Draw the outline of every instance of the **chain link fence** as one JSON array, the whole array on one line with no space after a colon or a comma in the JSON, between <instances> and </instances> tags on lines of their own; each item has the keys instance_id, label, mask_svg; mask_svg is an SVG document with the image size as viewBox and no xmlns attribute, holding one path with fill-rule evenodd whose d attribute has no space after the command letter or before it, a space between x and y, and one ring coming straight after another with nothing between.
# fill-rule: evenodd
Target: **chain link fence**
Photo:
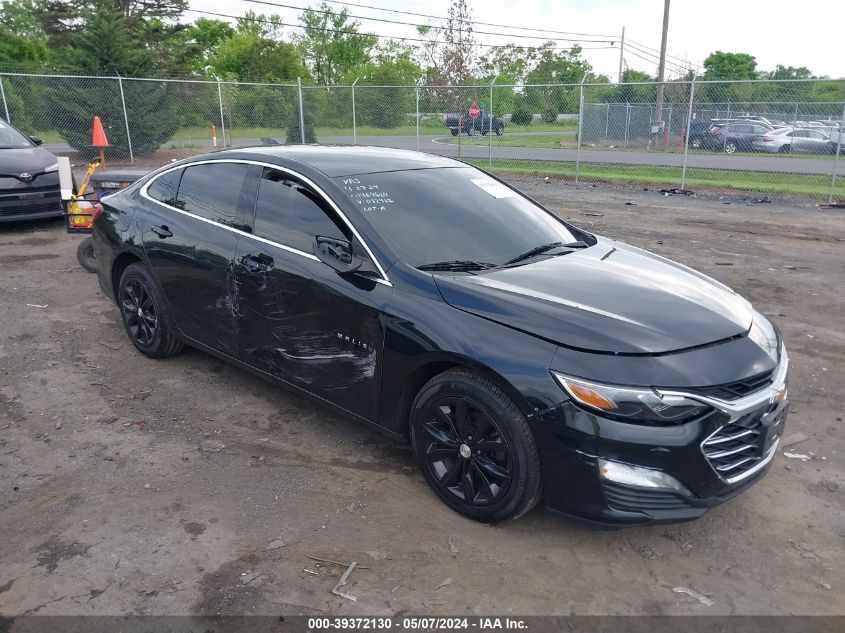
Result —
<instances>
[{"instance_id":1,"label":"chain link fence","mask_svg":"<svg viewBox=\"0 0 845 633\"><path fill-rule=\"evenodd\" d=\"M419 150L459 158L501 175L533 175L581 184L693 191L697 193L818 203L845 202L845 158L841 158L845 117L845 80L630 83L499 85L371 85L364 79L346 87L216 81L32 75L0 73L1 116L27 133L43 138L48 150L86 160L97 153L90 143L93 117L102 118L110 144L105 156L111 161L153 167L173 159L223 148L281 144L318 143L371 145Z\"/></svg>"}]
</instances>

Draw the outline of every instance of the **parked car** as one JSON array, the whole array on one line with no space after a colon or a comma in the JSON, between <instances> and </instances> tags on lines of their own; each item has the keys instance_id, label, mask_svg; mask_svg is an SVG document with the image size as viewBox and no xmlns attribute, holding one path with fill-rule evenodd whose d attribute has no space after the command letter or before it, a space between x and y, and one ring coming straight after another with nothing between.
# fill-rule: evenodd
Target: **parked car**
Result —
<instances>
[{"instance_id":1,"label":"parked car","mask_svg":"<svg viewBox=\"0 0 845 633\"><path fill-rule=\"evenodd\" d=\"M737 151L748 151L752 150L754 141L766 133L771 132L773 128L768 125L760 123L750 123L737 122L715 127L711 131L715 146L721 148L727 153L734 153Z\"/></svg>"},{"instance_id":2,"label":"parked car","mask_svg":"<svg viewBox=\"0 0 845 633\"><path fill-rule=\"evenodd\" d=\"M40 146L42 142L40 138L27 136L7 122L0 120L0 222L38 219L62 216L64 211L61 200L57 161L54 155Z\"/></svg>"},{"instance_id":3,"label":"parked car","mask_svg":"<svg viewBox=\"0 0 845 633\"><path fill-rule=\"evenodd\" d=\"M669 260L570 225L512 187L475 167L444 157L387 148L298 146L227 150L174 163L105 198L93 229L99 284L115 300L129 340L140 353L161 360L188 344L308 395L398 439L409 441L425 478L438 497L454 510L479 521L499 521L523 515L542 499L554 511L607 525L689 520L747 489L764 475L775 456L786 417L787 354L777 329L743 298L715 280Z\"/></svg>"},{"instance_id":4,"label":"parked car","mask_svg":"<svg viewBox=\"0 0 845 633\"><path fill-rule=\"evenodd\" d=\"M481 110L480 114L477 118L470 117L468 111L458 114L450 114L446 116L445 124L450 130L452 136L457 136L461 131L471 136L474 132L479 132L483 135L488 134L491 128L491 117L487 111ZM492 119L492 129L495 134L501 136L505 128L505 124L503 120L494 116Z\"/></svg>"},{"instance_id":5,"label":"parked car","mask_svg":"<svg viewBox=\"0 0 845 633\"><path fill-rule=\"evenodd\" d=\"M693 121L690 126L689 137L689 148L694 149L700 149L713 148L715 145L711 131L713 124L709 121Z\"/></svg>"},{"instance_id":6,"label":"parked car","mask_svg":"<svg viewBox=\"0 0 845 633\"><path fill-rule=\"evenodd\" d=\"M772 122L767 118L762 116L756 115L739 115L735 117L735 120L756 123L760 123L768 126L773 127Z\"/></svg>"},{"instance_id":7,"label":"parked car","mask_svg":"<svg viewBox=\"0 0 845 633\"><path fill-rule=\"evenodd\" d=\"M804 153L825 154L835 150L835 146L831 141L829 135L817 129L785 128L780 128L756 138L753 142L753 150L760 151L787 153Z\"/></svg>"}]
</instances>

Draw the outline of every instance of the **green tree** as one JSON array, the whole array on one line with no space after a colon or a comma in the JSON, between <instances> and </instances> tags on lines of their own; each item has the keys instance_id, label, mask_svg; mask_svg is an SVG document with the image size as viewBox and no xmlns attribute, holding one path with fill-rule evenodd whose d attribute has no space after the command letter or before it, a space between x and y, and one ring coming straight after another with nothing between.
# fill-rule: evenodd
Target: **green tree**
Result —
<instances>
[{"instance_id":1,"label":"green tree","mask_svg":"<svg viewBox=\"0 0 845 633\"><path fill-rule=\"evenodd\" d=\"M224 78L253 81L282 82L294 81L298 77L307 76L307 72L300 61L300 51L291 43L281 40L282 21L278 15L268 17L248 11L243 18L239 19L233 32L229 38L222 37L208 58L208 65L214 74Z\"/></svg>"},{"instance_id":2,"label":"green tree","mask_svg":"<svg viewBox=\"0 0 845 633\"><path fill-rule=\"evenodd\" d=\"M306 9L300 17L300 22L305 28L305 33L300 39L304 61L318 84L327 86L337 84L340 78L348 74L351 69L365 66L371 59L371 53L378 41L377 36L359 33L359 22L350 20L346 7L337 13L327 3L323 3L316 9Z\"/></svg>"},{"instance_id":3,"label":"green tree","mask_svg":"<svg viewBox=\"0 0 845 633\"><path fill-rule=\"evenodd\" d=\"M627 67L623 72L620 85L618 86L617 101L635 104L638 103L652 103L655 98L655 89L653 84L649 85L649 82L654 82L656 79L647 73L635 70Z\"/></svg>"},{"instance_id":4,"label":"green tree","mask_svg":"<svg viewBox=\"0 0 845 633\"><path fill-rule=\"evenodd\" d=\"M560 113L572 113L578 110L579 89L577 84L585 78L589 81L594 78L591 65L581 57L581 48L577 46L563 51L557 50L555 42L549 41L538 48L536 62L533 68L526 76L526 87L525 92L527 104L537 112L553 109ZM569 84L562 86L533 86L529 84Z\"/></svg>"},{"instance_id":5,"label":"green tree","mask_svg":"<svg viewBox=\"0 0 845 633\"><path fill-rule=\"evenodd\" d=\"M46 35L42 29L35 15L35 3L31 0L22 0L18 2L5 2L0 5L0 69L23 71L32 71L37 70L49 60L50 54Z\"/></svg>"},{"instance_id":6,"label":"green tree","mask_svg":"<svg viewBox=\"0 0 845 633\"><path fill-rule=\"evenodd\" d=\"M732 53L720 51L715 51L706 58L703 63L705 70L703 78L707 80L733 80L754 79L758 78L756 58L750 54L742 53Z\"/></svg>"},{"instance_id":7,"label":"green tree","mask_svg":"<svg viewBox=\"0 0 845 633\"><path fill-rule=\"evenodd\" d=\"M349 82L354 81L352 74L360 81L360 88L356 93L357 109L361 123L382 128L391 128L399 126L406 122L406 114L413 111L415 106L414 89L406 87L416 83L422 73L422 69L413 59L413 49L401 43L389 42L378 49L373 60L361 68L355 69L350 73ZM382 87L384 86L407 86L405 87ZM367 87L368 84L376 87Z\"/></svg>"}]
</instances>

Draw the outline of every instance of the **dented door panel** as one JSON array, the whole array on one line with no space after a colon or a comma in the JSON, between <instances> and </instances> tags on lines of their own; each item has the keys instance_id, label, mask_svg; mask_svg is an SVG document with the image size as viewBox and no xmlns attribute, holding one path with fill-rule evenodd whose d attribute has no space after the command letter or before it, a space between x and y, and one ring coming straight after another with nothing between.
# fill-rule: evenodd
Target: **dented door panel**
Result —
<instances>
[{"instance_id":1,"label":"dented door panel","mask_svg":"<svg viewBox=\"0 0 845 633\"><path fill-rule=\"evenodd\" d=\"M246 362L370 420L377 419L379 407L379 390L384 329L381 315L390 298L393 288L353 275L343 277L322 263L278 247L245 237L239 242L235 262L236 281L240 321L240 358ZM252 262L273 260L270 266L256 268Z\"/></svg>"},{"instance_id":2,"label":"dented door panel","mask_svg":"<svg viewBox=\"0 0 845 633\"><path fill-rule=\"evenodd\" d=\"M178 327L186 336L231 356L237 355L238 312L233 263L233 259L240 236L236 233L195 218L164 209L160 212L147 212L141 227L144 250L168 302ZM152 229L166 227L171 236L161 237Z\"/></svg>"}]
</instances>

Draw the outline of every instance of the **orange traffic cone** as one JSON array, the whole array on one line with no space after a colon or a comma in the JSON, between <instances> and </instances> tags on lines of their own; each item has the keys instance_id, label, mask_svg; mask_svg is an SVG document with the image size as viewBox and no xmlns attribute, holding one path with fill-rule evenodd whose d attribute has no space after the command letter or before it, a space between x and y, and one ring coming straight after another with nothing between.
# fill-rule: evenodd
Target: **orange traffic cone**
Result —
<instances>
[{"instance_id":1,"label":"orange traffic cone","mask_svg":"<svg viewBox=\"0 0 845 633\"><path fill-rule=\"evenodd\" d=\"M104 149L105 148L110 146L104 130L103 125L99 116L95 116L93 122L92 147L99 149L100 164L105 166Z\"/></svg>"}]
</instances>

